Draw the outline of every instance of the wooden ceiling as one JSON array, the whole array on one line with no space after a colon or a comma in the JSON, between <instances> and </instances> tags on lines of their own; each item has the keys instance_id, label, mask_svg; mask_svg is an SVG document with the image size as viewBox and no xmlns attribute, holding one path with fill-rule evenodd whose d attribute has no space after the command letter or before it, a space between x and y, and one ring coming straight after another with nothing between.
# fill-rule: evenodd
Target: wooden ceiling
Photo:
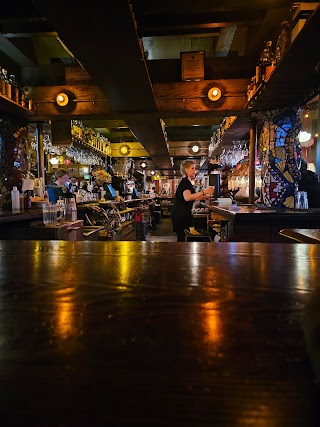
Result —
<instances>
[{"instance_id":1,"label":"wooden ceiling","mask_svg":"<svg viewBox=\"0 0 320 427\"><path fill-rule=\"evenodd\" d=\"M111 0L103 2L104 12L101 8L101 2L93 1L85 6L74 0L69 1L57 0L50 2L43 0L36 0L32 2L27 1L20 7L6 3L0 12L1 33L0 50L16 65L21 68L21 78L33 87L33 95L37 102L35 120L68 120L72 118L84 120L88 126L97 128L114 143L139 141L150 156L150 166L170 176L178 169L182 160L190 156L190 143L196 141L202 147L197 158L198 167L202 156L207 156L210 139L225 116L232 115L242 116L241 125L228 142L241 138L248 132L250 118L246 103L246 89L266 39L276 40L283 20L291 16L292 0L247 0L243 2L236 0L215 1L209 0L161 0ZM206 50L204 80L193 82L181 81L181 61L171 52L202 46L212 46L211 53ZM51 99L62 89L70 91L74 97L73 108L67 111L57 110ZM80 63L91 78L73 85L66 81L66 67L80 67ZM208 89L217 85L222 88L223 94L220 100L214 103L207 98ZM159 59L151 59L143 44L148 38L149 46L154 46ZM170 54L165 49L161 50L164 40L169 40Z\"/></svg>"}]
</instances>

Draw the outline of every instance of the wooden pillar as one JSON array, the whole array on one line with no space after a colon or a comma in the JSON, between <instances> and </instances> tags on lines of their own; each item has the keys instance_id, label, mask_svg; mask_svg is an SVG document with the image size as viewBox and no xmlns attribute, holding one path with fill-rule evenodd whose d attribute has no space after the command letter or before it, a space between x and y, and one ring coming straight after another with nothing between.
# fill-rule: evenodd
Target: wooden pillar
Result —
<instances>
[{"instance_id":1,"label":"wooden pillar","mask_svg":"<svg viewBox=\"0 0 320 427\"><path fill-rule=\"evenodd\" d=\"M44 159L44 155L43 134L43 127L41 123L38 123L37 126L36 130L37 150L37 171L39 179L41 177L45 178Z\"/></svg>"},{"instance_id":2,"label":"wooden pillar","mask_svg":"<svg viewBox=\"0 0 320 427\"><path fill-rule=\"evenodd\" d=\"M249 204L254 204L255 200L255 172L256 150L257 133L256 124L256 119L251 119L250 130L249 153Z\"/></svg>"}]
</instances>

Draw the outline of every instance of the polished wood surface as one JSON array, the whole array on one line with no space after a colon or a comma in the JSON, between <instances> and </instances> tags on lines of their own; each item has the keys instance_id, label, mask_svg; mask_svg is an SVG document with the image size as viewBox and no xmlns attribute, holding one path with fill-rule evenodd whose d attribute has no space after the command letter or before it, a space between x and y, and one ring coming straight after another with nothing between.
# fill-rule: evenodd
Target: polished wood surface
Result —
<instances>
[{"instance_id":1,"label":"polished wood surface","mask_svg":"<svg viewBox=\"0 0 320 427\"><path fill-rule=\"evenodd\" d=\"M24 241L0 241L0 375L1 379L0 398L1 424L5 426L120 426L208 426L212 427L227 426L316 426L319 419L315 374L311 366L305 344L302 323L304 307L319 283L320 271L320 247L316 245L241 243L195 243Z\"/></svg>"},{"instance_id":2,"label":"polished wood surface","mask_svg":"<svg viewBox=\"0 0 320 427\"><path fill-rule=\"evenodd\" d=\"M320 242L320 229L283 229L278 233L280 234L285 237L286 237L291 240L301 243L314 243L319 244Z\"/></svg>"},{"instance_id":3,"label":"polished wood surface","mask_svg":"<svg viewBox=\"0 0 320 427\"><path fill-rule=\"evenodd\" d=\"M228 240L238 242L249 242L280 243L288 241L279 232L285 228L311 228L315 229L320 227L320 208L314 208L306 210L292 209L276 209L262 208L255 205L241 206L234 205L221 207L221 206L212 204L207 207L211 212L212 220L217 214L230 222L230 235ZM202 206L206 206L204 203Z\"/></svg>"},{"instance_id":4,"label":"polished wood surface","mask_svg":"<svg viewBox=\"0 0 320 427\"><path fill-rule=\"evenodd\" d=\"M38 219L42 219L42 209L36 208L31 208L33 209L25 210L0 210L0 224L15 222L26 221Z\"/></svg>"}]
</instances>

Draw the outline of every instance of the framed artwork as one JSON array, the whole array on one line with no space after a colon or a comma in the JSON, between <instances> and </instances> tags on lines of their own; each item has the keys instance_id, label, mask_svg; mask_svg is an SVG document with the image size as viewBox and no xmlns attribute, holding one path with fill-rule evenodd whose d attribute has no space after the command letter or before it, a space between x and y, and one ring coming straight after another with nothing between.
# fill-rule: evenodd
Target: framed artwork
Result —
<instances>
[{"instance_id":1,"label":"framed artwork","mask_svg":"<svg viewBox=\"0 0 320 427\"><path fill-rule=\"evenodd\" d=\"M86 167L79 167L79 175L80 177L84 177L84 176L89 174L89 167L85 166Z\"/></svg>"},{"instance_id":2,"label":"framed artwork","mask_svg":"<svg viewBox=\"0 0 320 427\"><path fill-rule=\"evenodd\" d=\"M204 80L204 51L193 51L189 52L180 52L181 66L181 75L182 81L195 81Z\"/></svg>"},{"instance_id":3,"label":"framed artwork","mask_svg":"<svg viewBox=\"0 0 320 427\"><path fill-rule=\"evenodd\" d=\"M68 173L70 177L74 177L77 176L78 170L78 168L74 167L76 168L72 167L74 168L68 168Z\"/></svg>"}]
</instances>

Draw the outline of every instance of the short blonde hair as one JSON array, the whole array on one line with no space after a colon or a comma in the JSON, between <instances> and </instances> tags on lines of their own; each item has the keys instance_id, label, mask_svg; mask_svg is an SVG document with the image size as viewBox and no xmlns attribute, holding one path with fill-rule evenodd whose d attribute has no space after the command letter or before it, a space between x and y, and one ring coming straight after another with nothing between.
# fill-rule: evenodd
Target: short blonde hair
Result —
<instances>
[{"instance_id":1,"label":"short blonde hair","mask_svg":"<svg viewBox=\"0 0 320 427\"><path fill-rule=\"evenodd\" d=\"M180 169L181 173L183 176L186 175L185 169L190 167L191 166L195 164L196 163L192 160L186 160L180 165Z\"/></svg>"}]
</instances>

